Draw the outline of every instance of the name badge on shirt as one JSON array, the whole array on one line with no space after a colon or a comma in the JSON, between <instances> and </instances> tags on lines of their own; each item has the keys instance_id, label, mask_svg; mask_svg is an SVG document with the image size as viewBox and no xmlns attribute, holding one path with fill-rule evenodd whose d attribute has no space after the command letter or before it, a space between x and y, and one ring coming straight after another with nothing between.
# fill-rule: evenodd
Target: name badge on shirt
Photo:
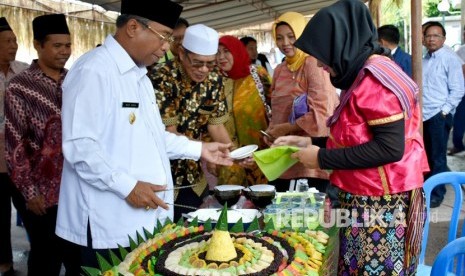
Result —
<instances>
[{"instance_id":1,"label":"name badge on shirt","mask_svg":"<svg viewBox=\"0 0 465 276\"><path fill-rule=\"evenodd\" d=\"M139 103L135 102L123 102L122 105L123 108L137 108L139 107Z\"/></svg>"},{"instance_id":2,"label":"name badge on shirt","mask_svg":"<svg viewBox=\"0 0 465 276\"><path fill-rule=\"evenodd\" d=\"M123 102L122 105L123 108L137 108L139 107L139 103L135 102ZM131 112L129 115L129 122L132 126L136 120L136 117L134 112Z\"/></svg>"}]
</instances>

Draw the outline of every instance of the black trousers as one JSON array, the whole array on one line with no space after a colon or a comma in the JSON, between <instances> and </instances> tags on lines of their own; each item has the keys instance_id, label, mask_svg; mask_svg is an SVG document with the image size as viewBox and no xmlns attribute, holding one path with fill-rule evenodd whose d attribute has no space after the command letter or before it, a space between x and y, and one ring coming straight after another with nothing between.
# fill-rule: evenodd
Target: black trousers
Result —
<instances>
[{"instance_id":1,"label":"black trousers","mask_svg":"<svg viewBox=\"0 0 465 276\"><path fill-rule=\"evenodd\" d=\"M25 226L29 235L31 247L28 260L28 276L42 276L46 275L55 276L59 276L62 265L64 265L66 270L66 276L76 276L81 275L80 270L80 256L79 247L75 246L71 243L59 237L55 234L55 230L58 206L56 205L46 209L46 214L39 216L28 210L27 210L22 218Z\"/></svg>"},{"instance_id":2,"label":"black trousers","mask_svg":"<svg viewBox=\"0 0 465 276\"><path fill-rule=\"evenodd\" d=\"M80 253L80 258L81 266L99 268L97 257L97 253L101 255L104 258L111 263L110 249L120 260L123 260L120 253L119 248L105 249L94 249L92 246L92 238L90 225L88 222L87 229L87 246L73 245L79 247ZM129 247L125 249L129 252L131 251Z\"/></svg>"},{"instance_id":3,"label":"black trousers","mask_svg":"<svg viewBox=\"0 0 465 276\"><path fill-rule=\"evenodd\" d=\"M16 187L11 181L7 173L0 173L0 264L6 264L13 263L12 247L11 240L11 214L12 210L11 203L13 202L14 207L16 208L19 215L23 216L26 209L25 201L23 197L19 191Z\"/></svg>"},{"instance_id":4,"label":"black trousers","mask_svg":"<svg viewBox=\"0 0 465 276\"><path fill-rule=\"evenodd\" d=\"M176 204L180 204L192 207L199 208L202 204L204 199L208 194L208 185L203 192L200 197L190 188L180 189L177 199L175 201ZM178 206L174 206L174 221L176 224L181 217L183 213L187 213L195 211L195 210ZM182 185L190 185L191 183L186 182Z\"/></svg>"}]
</instances>

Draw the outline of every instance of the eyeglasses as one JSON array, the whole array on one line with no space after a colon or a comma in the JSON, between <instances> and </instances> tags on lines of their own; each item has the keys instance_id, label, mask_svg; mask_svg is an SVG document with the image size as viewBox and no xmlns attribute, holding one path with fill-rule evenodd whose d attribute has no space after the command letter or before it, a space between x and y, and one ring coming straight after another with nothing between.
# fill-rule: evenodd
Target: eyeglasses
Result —
<instances>
[{"instance_id":1,"label":"eyeglasses","mask_svg":"<svg viewBox=\"0 0 465 276\"><path fill-rule=\"evenodd\" d=\"M444 36L436 34L431 34L433 35L426 35L424 36L426 40L427 39L431 39L438 40L444 38Z\"/></svg>"},{"instance_id":2,"label":"eyeglasses","mask_svg":"<svg viewBox=\"0 0 465 276\"><path fill-rule=\"evenodd\" d=\"M198 61L192 61L187 52L186 51L185 55L187 58L191 66L197 69L199 69L205 66L206 67L210 70L214 69L217 64L216 65L216 61L207 61L209 62L202 61L204 62Z\"/></svg>"},{"instance_id":3,"label":"eyeglasses","mask_svg":"<svg viewBox=\"0 0 465 276\"><path fill-rule=\"evenodd\" d=\"M170 35L171 36L166 36L161 34L157 31L154 29L153 29L149 26L146 27L154 33L158 35L162 41L165 41L171 44L172 43L175 41L174 37Z\"/></svg>"},{"instance_id":4,"label":"eyeglasses","mask_svg":"<svg viewBox=\"0 0 465 276\"><path fill-rule=\"evenodd\" d=\"M170 44L174 42L175 41L174 37L170 35L170 36L163 35L154 29L152 28L147 24L143 22L139 21L138 21L139 23L151 31L155 34L160 38L160 40L170 43Z\"/></svg>"}]
</instances>

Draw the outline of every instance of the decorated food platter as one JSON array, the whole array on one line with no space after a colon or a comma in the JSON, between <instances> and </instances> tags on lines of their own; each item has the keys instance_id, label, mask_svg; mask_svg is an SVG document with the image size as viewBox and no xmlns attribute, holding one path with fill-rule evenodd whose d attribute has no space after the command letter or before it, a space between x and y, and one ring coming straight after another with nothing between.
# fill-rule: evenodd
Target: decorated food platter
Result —
<instances>
[{"instance_id":1,"label":"decorated food platter","mask_svg":"<svg viewBox=\"0 0 465 276\"><path fill-rule=\"evenodd\" d=\"M168 221L164 224L158 223L158 227L152 232L144 231L145 239L137 232L137 242L130 238L131 248L130 253L120 247L121 259L113 253L110 261L98 256L100 268L84 268L87 275L123 275L128 276L151 275L250 275L254 276L271 275L334 275L335 271L331 264L336 264L335 257L336 235L333 229L306 230L299 232L290 230L286 231L275 230L272 221L268 222L262 230L256 217L245 231L242 219L238 220L232 227L228 227L228 209L224 207L213 230L210 218L201 225L196 217L187 225L182 219L176 224Z\"/></svg>"}]
</instances>

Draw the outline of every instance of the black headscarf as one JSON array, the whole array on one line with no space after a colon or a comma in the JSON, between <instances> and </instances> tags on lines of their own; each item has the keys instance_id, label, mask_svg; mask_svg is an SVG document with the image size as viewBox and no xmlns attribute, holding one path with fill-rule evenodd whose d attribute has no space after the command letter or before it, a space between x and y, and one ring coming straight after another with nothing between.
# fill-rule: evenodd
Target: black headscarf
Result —
<instances>
[{"instance_id":1,"label":"black headscarf","mask_svg":"<svg viewBox=\"0 0 465 276\"><path fill-rule=\"evenodd\" d=\"M316 13L306 26L303 33L295 43L296 47L311 55L333 69L338 76L331 78L332 85L345 91L350 87L369 56L374 53L381 54L387 54L386 50L380 47L377 41L377 31L367 8L360 0L340 0L332 5L322 9Z\"/></svg>"}]
</instances>

